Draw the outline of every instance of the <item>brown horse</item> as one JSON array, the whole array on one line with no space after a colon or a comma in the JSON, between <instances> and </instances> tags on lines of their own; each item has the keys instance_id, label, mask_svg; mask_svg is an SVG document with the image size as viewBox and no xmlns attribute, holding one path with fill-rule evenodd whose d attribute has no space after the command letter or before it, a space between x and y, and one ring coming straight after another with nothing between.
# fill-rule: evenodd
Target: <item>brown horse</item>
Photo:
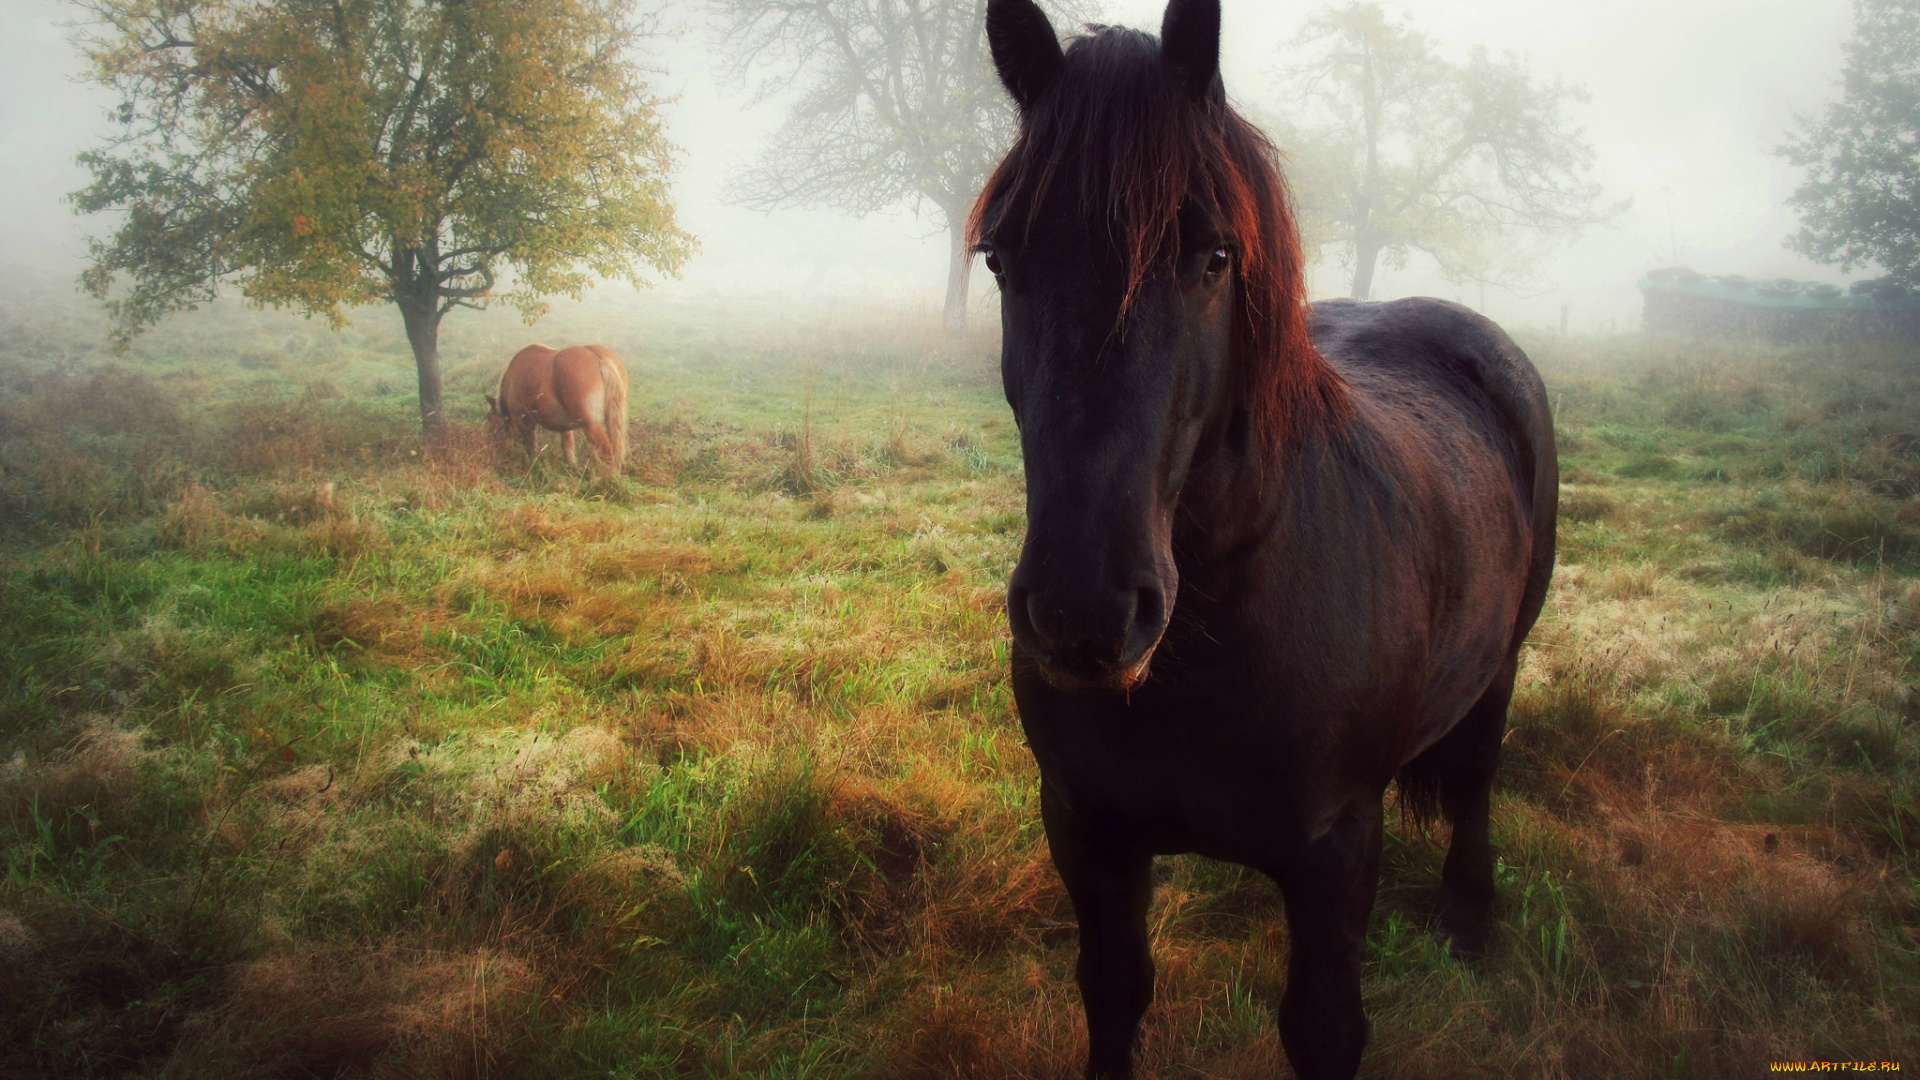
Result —
<instances>
[{"instance_id":1,"label":"brown horse","mask_svg":"<svg viewBox=\"0 0 1920 1080\"><path fill-rule=\"evenodd\" d=\"M577 463L573 431L585 429L587 439L616 474L622 469L626 452L628 379L624 363L609 349L600 345L574 346L558 350L537 343L521 350L509 364L501 380L498 395L487 395L490 430L502 435L518 432L530 457L537 453L536 428L561 432L567 463Z\"/></svg>"}]
</instances>

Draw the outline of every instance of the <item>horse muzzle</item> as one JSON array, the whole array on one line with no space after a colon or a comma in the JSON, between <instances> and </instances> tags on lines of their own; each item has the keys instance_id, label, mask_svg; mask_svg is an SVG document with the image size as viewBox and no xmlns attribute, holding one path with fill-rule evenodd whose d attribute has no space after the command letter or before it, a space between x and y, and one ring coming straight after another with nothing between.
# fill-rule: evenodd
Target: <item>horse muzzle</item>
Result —
<instances>
[{"instance_id":1,"label":"horse muzzle","mask_svg":"<svg viewBox=\"0 0 1920 1080\"><path fill-rule=\"evenodd\" d=\"M1018 569L1009 590L1008 613L1014 640L1032 660L1043 679L1056 690L1124 692L1134 689L1148 678L1152 657L1165 632L1171 607L1170 590L1156 580L1138 582L1129 587L1067 589L1058 584L1038 588L1024 583Z\"/></svg>"}]
</instances>

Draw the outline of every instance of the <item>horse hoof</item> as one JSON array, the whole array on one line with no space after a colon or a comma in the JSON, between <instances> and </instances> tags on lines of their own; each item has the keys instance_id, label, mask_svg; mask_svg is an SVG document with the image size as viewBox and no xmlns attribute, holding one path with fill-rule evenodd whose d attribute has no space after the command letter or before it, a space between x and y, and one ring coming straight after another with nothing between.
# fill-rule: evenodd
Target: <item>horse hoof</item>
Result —
<instances>
[{"instance_id":1,"label":"horse hoof","mask_svg":"<svg viewBox=\"0 0 1920 1080\"><path fill-rule=\"evenodd\" d=\"M1486 955L1488 944L1487 922L1486 918L1449 917L1448 913L1441 913L1433 930L1435 938L1444 945L1455 959L1464 961L1481 959Z\"/></svg>"}]
</instances>

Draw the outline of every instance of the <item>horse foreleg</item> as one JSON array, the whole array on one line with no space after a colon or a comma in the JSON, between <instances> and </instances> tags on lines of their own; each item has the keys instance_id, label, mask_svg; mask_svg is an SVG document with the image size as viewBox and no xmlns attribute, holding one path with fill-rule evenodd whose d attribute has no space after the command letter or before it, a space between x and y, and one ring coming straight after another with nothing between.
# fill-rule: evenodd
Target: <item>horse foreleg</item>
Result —
<instances>
[{"instance_id":1,"label":"horse foreleg","mask_svg":"<svg viewBox=\"0 0 1920 1080\"><path fill-rule=\"evenodd\" d=\"M1362 796L1325 835L1310 844L1304 856L1285 868L1281 881L1289 927L1290 954L1288 981L1279 1012L1280 1036L1286 1055L1300 1080L1352 1080L1371 1030L1362 1006L1360 978L1367 924L1376 891L1381 840L1381 810L1378 800Z\"/></svg>"},{"instance_id":2,"label":"horse foreleg","mask_svg":"<svg viewBox=\"0 0 1920 1080\"><path fill-rule=\"evenodd\" d=\"M538 450L537 439L537 428L534 422L529 418L523 418L519 424L522 441L530 468L537 455Z\"/></svg>"},{"instance_id":3,"label":"horse foreleg","mask_svg":"<svg viewBox=\"0 0 1920 1080\"><path fill-rule=\"evenodd\" d=\"M566 461L568 465L577 465L577 460L575 446L575 439L573 430L569 429L562 432L562 442Z\"/></svg>"},{"instance_id":4,"label":"horse foreleg","mask_svg":"<svg viewBox=\"0 0 1920 1080\"><path fill-rule=\"evenodd\" d=\"M1042 814L1052 856L1078 917L1080 946L1076 972L1088 1026L1089 1052L1086 1075L1091 1080L1121 1080L1132 1075L1132 1056L1140 1022L1153 996L1154 975L1146 924L1151 891L1151 855L1090 843L1080 823L1042 781Z\"/></svg>"}]
</instances>

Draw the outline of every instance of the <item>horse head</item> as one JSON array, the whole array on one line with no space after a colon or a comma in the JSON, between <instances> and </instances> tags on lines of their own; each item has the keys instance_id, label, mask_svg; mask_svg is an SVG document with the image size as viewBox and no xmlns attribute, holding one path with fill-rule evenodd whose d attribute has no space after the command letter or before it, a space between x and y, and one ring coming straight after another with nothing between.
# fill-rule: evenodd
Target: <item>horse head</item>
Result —
<instances>
[{"instance_id":1,"label":"horse head","mask_svg":"<svg viewBox=\"0 0 1920 1080\"><path fill-rule=\"evenodd\" d=\"M504 404L494 394L482 394L488 405L487 430L489 435L495 437L503 437L510 433L512 425L510 416Z\"/></svg>"},{"instance_id":2,"label":"horse head","mask_svg":"<svg viewBox=\"0 0 1920 1080\"><path fill-rule=\"evenodd\" d=\"M990 0L986 26L996 68L1021 114L1020 137L989 181L974 212L971 232L1002 293L1002 382L1020 430L1028 494L1028 532L1009 587L1008 610L1016 644L1056 689L1128 690L1142 681L1169 622L1180 580L1173 549L1182 495L1195 463L1286 426L1278 408L1286 352L1312 349L1305 336L1299 251L1270 144L1228 107L1218 74L1219 0L1172 0L1159 38L1123 28L1097 27L1064 50L1033 0Z\"/></svg>"}]
</instances>

